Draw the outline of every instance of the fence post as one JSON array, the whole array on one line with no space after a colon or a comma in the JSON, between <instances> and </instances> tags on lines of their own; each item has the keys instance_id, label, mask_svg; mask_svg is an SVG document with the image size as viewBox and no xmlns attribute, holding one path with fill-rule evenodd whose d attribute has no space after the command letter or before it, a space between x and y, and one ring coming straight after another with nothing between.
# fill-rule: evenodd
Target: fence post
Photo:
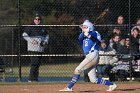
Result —
<instances>
[{"instance_id":1,"label":"fence post","mask_svg":"<svg viewBox=\"0 0 140 93\"><path fill-rule=\"evenodd\" d=\"M132 45L130 42L130 60L129 61L130 73L129 71L130 75L130 81L132 81L132 63L133 59L132 50ZM131 1L129 0L129 9L128 7L129 11L129 22L128 26L129 34L130 41L131 42L132 42L131 33L131 19L130 21L131 15L131 11L130 10L131 6L130 5Z\"/></svg>"},{"instance_id":2,"label":"fence post","mask_svg":"<svg viewBox=\"0 0 140 93\"><path fill-rule=\"evenodd\" d=\"M21 21L20 14L20 0L18 0L18 55L19 69L19 81L21 81L21 47L20 49L21 45L21 23L20 19Z\"/></svg>"}]
</instances>

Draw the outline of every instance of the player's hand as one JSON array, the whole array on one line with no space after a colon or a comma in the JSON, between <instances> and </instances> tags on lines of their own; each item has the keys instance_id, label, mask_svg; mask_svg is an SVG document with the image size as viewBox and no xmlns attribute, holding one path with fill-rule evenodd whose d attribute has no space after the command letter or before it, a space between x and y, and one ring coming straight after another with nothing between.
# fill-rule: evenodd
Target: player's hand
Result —
<instances>
[{"instance_id":1,"label":"player's hand","mask_svg":"<svg viewBox=\"0 0 140 93\"><path fill-rule=\"evenodd\" d=\"M90 32L84 32L84 35L89 38L92 36L88 33Z\"/></svg>"},{"instance_id":2,"label":"player's hand","mask_svg":"<svg viewBox=\"0 0 140 93\"><path fill-rule=\"evenodd\" d=\"M90 31L89 28L85 28L81 30L84 32L90 33L88 32Z\"/></svg>"},{"instance_id":3,"label":"player's hand","mask_svg":"<svg viewBox=\"0 0 140 93\"><path fill-rule=\"evenodd\" d=\"M84 32L84 35L87 36L89 35L89 32Z\"/></svg>"}]
</instances>

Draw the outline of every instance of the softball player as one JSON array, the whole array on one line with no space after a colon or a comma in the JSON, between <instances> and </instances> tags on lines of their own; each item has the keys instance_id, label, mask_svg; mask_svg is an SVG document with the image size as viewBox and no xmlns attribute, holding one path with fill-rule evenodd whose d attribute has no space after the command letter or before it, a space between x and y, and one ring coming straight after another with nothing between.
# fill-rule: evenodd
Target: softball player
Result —
<instances>
[{"instance_id":1,"label":"softball player","mask_svg":"<svg viewBox=\"0 0 140 93\"><path fill-rule=\"evenodd\" d=\"M99 54L98 50L100 46L101 41L101 37L99 33L95 30L93 25L89 20L85 20L83 24L79 27L82 29L82 33L79 36L79 41L82 43L83 47L84 54L86 55L84 60L78 65L80 66L77 66L74 72L74 73L73 77L71 81L67 87L61 90L58 91L73 91L72 89L75 83L76 83L80 76L80 73L84 71L84 70L88 70L88 75L91 82L99 84L103 84L109 86L109 89L106 91L114 91L112 90L116 89L117 85L116 84L109 81L110 80L105 80L101 78L97 78L96 75L96 65L98 64L99 60Z\"/></svg>"}]
</instances>

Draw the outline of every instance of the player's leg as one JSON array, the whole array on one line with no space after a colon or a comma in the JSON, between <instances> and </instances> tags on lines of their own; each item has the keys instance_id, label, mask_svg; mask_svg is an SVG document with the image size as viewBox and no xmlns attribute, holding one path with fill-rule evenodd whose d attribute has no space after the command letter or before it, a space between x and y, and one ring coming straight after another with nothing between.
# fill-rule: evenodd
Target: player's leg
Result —
<instances>
[{"instance_id":1,"label":"player's leg","mask_svg":"<svg viewBox=\"0 0 140 93\"><path fill-rule=\"evenodd\" d=\"M97 78L96 75L96 67L95 66L89 70L88 74L89 78L92 83L103 84L109 86L109 89L106 91L114 91L112 90L116 89L117 85L112 82L108 81L110 80L105 80L102 78Z\"/></svg>"},{"instance_id":2,"label":"player's leg","mask_svg":"<svg viewBox=\"0 0 140 93\"><path fill-rule=\"evenodd\" d=\"M74 74L71 81L67 87L61 90L58 91L72 91L72 89L75 84L78 80L80 76L80 73L87 69L92 67L93 66L97 64L98 63L94 63L91 61L98 58L98 53L92 52L94 53L91 53L87 55L86 56L84 60L80 63L76 69L75 68Z\"/></svg>"},{"instance_id":3,"label":"player's leg","mask_svg":"<svg viewBox=\"0 0 140 93\"><path fill-rule=\"evenodd\" d=\"M84 64L82 63L84 63L88 60L85 58L79 65L76 69L75 68L74 74L71 81L67 87L61 90L58 91L72 91L72 89L73 87L80 77L80 73L82 72L81 68L83 68Z\"/></svg>"},{"instance_id":4,"label":"player's leg","mask_svg":"<svg viewBox=\"0 0 140 93\"><path fill-rule=\"evenodd\" d=\"M94 83L107 85L109 86L114 84L113 83L107 80L105 80L101 78L97 78L96 75L96 68L94 66L89 72L88 74L90 81Z\"/></svg>"},{"instance_id":5,"label":"player's leg","mask_svg":"<svg viewBox=\"0 0 140 93\"><path fill-rule=\"evenodd\" d=\"M97 61L95 61L96 62L91 61L96 59L97 60L98 58L98 53L93 53L95 52L91 53L85 57L85 58L79 65L76 69L75 69L73 78L72 78L71 82L68 87L68 88L72 88L79 78L80 77L80 73L87 69L91 68L92 67L97 64Z\"/></svg>"}]
</instances>

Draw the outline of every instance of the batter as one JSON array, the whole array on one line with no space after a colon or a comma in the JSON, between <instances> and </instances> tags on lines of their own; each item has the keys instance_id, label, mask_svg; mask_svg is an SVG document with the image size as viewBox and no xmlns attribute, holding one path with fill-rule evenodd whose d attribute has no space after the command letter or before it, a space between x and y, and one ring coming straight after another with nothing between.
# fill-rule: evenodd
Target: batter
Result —
<instances>
[{"instance_id":1,"label":"batter","mask_svg":"<svg viewBox=\"0 0 140 93\"><path fill-rule=\"evenodd\" d=\"M99 60L99 50L98 52L101 42L101 36L95 29L93 25L89 20L85 20L83 24L80 27L82 30L81 34L79 36L79 40L81 43L83 47L83 51L85 55L86 55L84 60L77 66L74 72L74 74L71 81L67 87L61 90L58 91L73 91L73 87L79 78L80 77L80 73L84 71L84 70L88 70L88 74L89 78L92 83L103 84L109 86L108 90L106 91L112 91L116 89L117 87L118 86L114 83L109 81L110 80L105 80L102 78L97 78L96 75L96 65L98 64Z\"/></svg>"}]
</instances>

